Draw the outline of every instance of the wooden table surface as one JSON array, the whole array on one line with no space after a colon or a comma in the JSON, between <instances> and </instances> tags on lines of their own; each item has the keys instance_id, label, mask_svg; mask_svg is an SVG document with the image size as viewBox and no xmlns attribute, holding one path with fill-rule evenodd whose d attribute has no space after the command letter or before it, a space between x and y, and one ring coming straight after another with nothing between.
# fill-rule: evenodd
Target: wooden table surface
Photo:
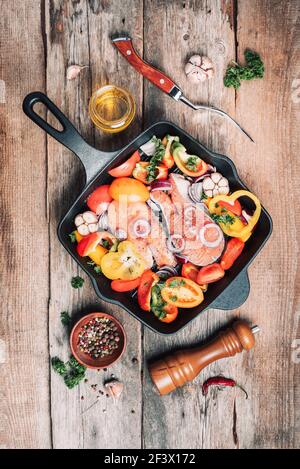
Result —
<instances>
[{"instance_id":1,"label":"wooden table surface","mask_svg":"<svg viewBox=\"0 0 300 469\"><path fill-rule=\"evenodd\" d=\"M0 448L292 448L300 445L300 407L299 348L300 330L299 209L300 183L299 135L300 117L300 9L298 0L188 0L184 1L116 0L3 0L0 19L1 66L0 70L1 194L1 234L2 307L0 327ZM62 109L89 143L103 150L120 148L148 125L162 119L170 119L213 150L228 155L235 163L242 179L257 194L273 218L274 230L271 239L249 269L251 292L246 304L234 311L209 310L176 336L162 337L147 329L121 309L98 300L88 279L59 243L56 232L58 222L83 186L83 169L74 155L44 133L23 114L21 106L24 95L33 90L42 90ZM57 355L65 360L69 357L68 336L60 320L60 311L69 311L72 315L97 309L113 313L125 326L128 338L127 352L121 362L106 372L88 372L88 381L69 391L50 367L50 357ZM190 385L162 398L155 395L147 370L147 360L159 352L202 341L235 318L240 316L261 327L255 350L211 365ZM110 40L111 33L128 32L140 54L174 78L191 100L212 104L225 110L250 132L256 143L252 143L225 120L205 112L195 112L169 98L139 76L116 51ZM122 134L111 137L95 129L88 116L88 101L93 90L107 82L123 86L132 92L137 105L137 115L133 124ZM242 60L246 46L261 53L266 68L265 79L245 83L237 92L223 86L223 74L230 59ZM198 52L209 54L216 66L215 78L196 89L187 82L183 69L187 57ZM200 393L202 380L220 373L234 378L248 389L249 400L239 390L213 391L205 400ZM96 384L100 387L112 373L125 384L124 394L116 404L104 396L98 399L89 385ZM66 67L71 64L89 65L76 80L66 81ZM70 278L80 274L86 281L82 290L71 289Z\"/></svg>"}]
</instances>

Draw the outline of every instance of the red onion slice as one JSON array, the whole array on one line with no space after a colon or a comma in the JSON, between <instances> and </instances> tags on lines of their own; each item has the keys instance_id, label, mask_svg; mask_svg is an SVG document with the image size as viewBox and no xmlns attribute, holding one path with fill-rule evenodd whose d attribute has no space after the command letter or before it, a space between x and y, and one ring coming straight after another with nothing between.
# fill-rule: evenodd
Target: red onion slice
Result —
<instances>
[{"instance_id":1,"label":"red onion slice","mask_svg":"<svg viewBox=\"0 0 300 469\"><path fill-rule=\"evenodd\" d=\"M181 234L173 234L168 238L167 242L167 246L170 252L171 251L173 253L179 253L183 251L185 246L185 241ZM179 244L178 242L179 240Z\"/></svg>"},{"instance_id":2,"label":"red onion slice","mask_svg":"<svg viewBox=\"0 0 300 469\"><path fill-rule=\"evenodd\" d=\"M156 146L155 140L152 137L151 139L141 146L140 148L143 152L144 153L148 156L152 156L154 154Z\"/></svg>"},{"instance_id":3,"label":"red onion slice","mask_svg":"<svg viewBox=\"0 0 300 469\"><path fill-rule=\"evenodd\" d=\"M101 215L99 219L98 226L100 231L106 231L108 228L108 215L107 211Z\"/></svg>"},{"instance_id":4,"label":"red onion slice","mask_svg":"<svg viewBox=\"0 0 300 469\"><path fill-rule=\"evenodd\" d=\"M243 217L245 220L247 224L248 224L252 217L252 215L248 213L244 208L242 211L242 215L241 219Z\"/></svg>"},{"instance_id":5,"label":"red onion slice","mask_svg":"<svg viewBox=\"0 0 300 469\"><path fill-rule=\"evenodd\" d=\"M193 181L196 183L203 180L205 177L217 171L216 167L213 166L208 164L208 167L206 173L200 176Z\"/></svg>"},{"instance_id":6,"label":"red onion slice","mask_svg":"<svg viewBox=\"0 0 300 469\"><path fill-rule=\"evenodd\" d=\"M138 238L147 238L151 231L151 227L149 222L145 219L139 219L135 221L133 225L133 231L134 235ZM139 230L142 229L142 232Z\"/></svg>"},{"instance_id":7,"label":"red onion slice","mask_svg":"<svg viewBox=\"0 0 300 469\"><path fill-rule=\"evenodd\" d=\"M175 257L178 262L182 264L188 263L189 261L187 257L183 255L177 254L175 254Z\"/></svg>"},{"instance_id":8,"label":"red onion slice","mask_svg":"<svg viewBox=\"0 0 300 469\"><path fill-rule=\"evenodd\" d=\"M151 183L150 188L151 192L159 190L168 191L172 190L172 185L169 181L163 180L165 181L159 180Z\"/></svg>"},{"instance_id":9,"label":"red onion slice","mask_svg":"<svg viewBox=\"0 0 300 469\"><path fill-rule=\"evenodd\" d=\"M209 248L214 248L218 246L222 240L223 238L223 233L220 227L214 223L208 223L201 228L199 232L199 238L203 245ZM205 237L205 233L206 229L211 228L213 228L212 227L218 231L220 233L219 234L218 238L214 241L207 241Z\"/></svg>"}]
</instances>

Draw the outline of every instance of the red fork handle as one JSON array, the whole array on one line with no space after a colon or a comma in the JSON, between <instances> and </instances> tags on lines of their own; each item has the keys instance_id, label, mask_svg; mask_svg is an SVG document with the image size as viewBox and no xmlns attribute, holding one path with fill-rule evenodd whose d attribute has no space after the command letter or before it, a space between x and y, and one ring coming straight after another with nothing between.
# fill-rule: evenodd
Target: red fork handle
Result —
<instances>
[{"instance_id":1,"label":"red fork handle","mask_svg":"<svg viewBox=\"0 0 300 469\"><path fill-rule=\"evenodd\" d=\"M132 66L141 74L151 82L163 91L168 94L175 85L173 81L163 73L155 68L144 61L140 57L133 48L131 38L127 37L116 37L111 40L119 51Z\"/></svg>"}]
</instances>

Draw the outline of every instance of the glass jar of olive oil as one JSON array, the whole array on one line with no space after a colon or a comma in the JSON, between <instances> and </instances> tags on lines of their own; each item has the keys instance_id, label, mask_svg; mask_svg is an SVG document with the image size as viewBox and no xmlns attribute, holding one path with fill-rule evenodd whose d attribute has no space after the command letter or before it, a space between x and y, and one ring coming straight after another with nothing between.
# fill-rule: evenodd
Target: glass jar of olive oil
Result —
<instances>
[{"instance_id":1,"label":"glass jar of olive oil","mask_svg":"<svg viewBox=\"0 0 300 469\"><path fill-rule=\"evenodd\" d=\"M89 106L89 111L90 117L96 127L106 132L115 133L122 131L131 123L135 115L136 109L135 103L132 96L128 91L113 85L106 85L95 91L90 99Z\"/></svg>"}]
</instances>

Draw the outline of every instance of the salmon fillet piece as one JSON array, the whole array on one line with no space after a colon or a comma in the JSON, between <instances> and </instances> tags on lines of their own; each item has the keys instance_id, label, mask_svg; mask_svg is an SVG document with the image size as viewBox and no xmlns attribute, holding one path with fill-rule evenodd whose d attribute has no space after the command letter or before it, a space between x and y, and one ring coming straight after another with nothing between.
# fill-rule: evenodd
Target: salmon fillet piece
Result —
<instances>
[{"instance_id":1,"label":"salmon fillet piece","mask_svg":"<svg viewBox=\"0 0 300 469\"><path fill-rule=\"evenodd\" d=\"M108 208L108 225L112 231L123 230L127 236L132 229L131 229L134 222L138 219L143 219L150 222L150 209L145 203L141 202L130 204L124 203L117 201L112 201Z\"/></svg>"},{"instance_id":2,"label":"salmon fillet piece","mask_svg":"<svg viewBox=\"0 0 300 469\"><path fill-rule=\"evenodd\" d=\"M191 182L186 179L185 178L185 177L179 174L171 173L169 177L169 180L172 186L171 198L173 203L176 207L177 204L180 205L190 204L192 202L189 196L188 191L189 187L191 186Z\"/></svg>"},{"instance_id":3,"label":"salmon fillet piece","mask_svg":"<svg viewBox=\"0 0 300 469\"><path fill-rule=\"evenodd\" d=\"M177 261L172 252L167 249L167 239L166 234L157 217L154 214L151 220L151 234L148 240L148 244L156 263L159 268L166 265L175 267L177 265Z\"/></svg>"},{"instance_id":4,"label":"salmon fillet piece","mask_svg":"<svg viewBox=\"0 0 300 469\"><path fill-rule=\"evenodd\" d=\"M172 190L171 197L163 191L156 191L152 193L152 199L161 209L169 230L170 235L179 234L185 239L185 246L182 254L187 257L189 261L199 266L203 266L208 265L214 262L221 256L225 243L223 234L218 225L213 222L202 206L198 206L193 203L186 197L185 193L179 193L178 184L172 185ZM217 246L213 247L209 247L203 243L199 237L200 232L207 243L212 243L217 242ZM204 225L209 225L209 228L204 229ZM179 175L171 175L176 179ZM182 185L181 179L179 184Z\"/></svg>"}]
</instances>

